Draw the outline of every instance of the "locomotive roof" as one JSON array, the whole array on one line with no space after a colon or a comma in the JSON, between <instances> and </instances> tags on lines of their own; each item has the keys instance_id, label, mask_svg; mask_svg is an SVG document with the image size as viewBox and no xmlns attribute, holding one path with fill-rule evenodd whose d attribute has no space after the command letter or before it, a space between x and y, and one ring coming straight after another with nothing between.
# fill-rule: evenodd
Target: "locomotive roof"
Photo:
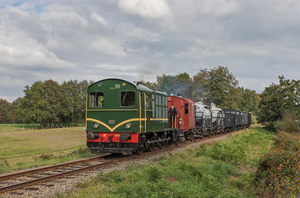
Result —
<instances>
[{"instance_id":1,"label":"locomotive roof","mask_svg":"<svg viewBox=\"0 0 300 198\"><path fill-rule=\"evenodd\" d=\"M129 83L133 85L133 86L137 86L136 85L126 80L121 79L117 78L108 78L100 80L96 82L95 82L88 87L92 87L91 86L98 83L102 81L109 80L121 80L127 83Z\"/></svg>"},{"instance_id":2,"label":"locomotive roof","mask_svg":"<svg viewBox=\"0 0 300 198\"><path fill-rule=\"evenodd\" d=\"M117 78L105 78L107 79L103 79L96 82L90 85L89 87L93 85L102 81L109 80L120 80L130 84L136 87L137 89L142 91L153 92L165 95L168 95L164 92L159 91L155 91L141 84L138 84L138 85L123 79Z\"/></svg>"},{"instance_id":3,"label":"locomotive roof","mask_svg":"<svg viewBox=\"0 0 300 198\"><path fill-rule=\"evenodd\" d=\"M189 101L190 102L195 102L195 100L190 99L182 97L183 96L177 96L171 95L167 97L173 97L178 98Z\"/></svg>"}]
</instances>

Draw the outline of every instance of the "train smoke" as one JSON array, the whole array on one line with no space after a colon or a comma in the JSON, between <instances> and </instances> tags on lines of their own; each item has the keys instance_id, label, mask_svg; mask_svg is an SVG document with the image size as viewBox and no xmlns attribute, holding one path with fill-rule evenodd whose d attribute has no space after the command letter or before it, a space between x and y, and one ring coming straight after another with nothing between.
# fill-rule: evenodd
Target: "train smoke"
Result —
<instances>
[{"instance_id":1,"label":"train smoke","mask_svg":"<svg viewBox=\"0 0 300 198\"><path fill-rule=\"evenodd\" d=\"M138 67L137 71L139 80L146 82L149 81L156 81L156 72L157 72L159 68L158 63L150 63L148 64L147 64L143 66Z\"/></svg>"}]
</instances>

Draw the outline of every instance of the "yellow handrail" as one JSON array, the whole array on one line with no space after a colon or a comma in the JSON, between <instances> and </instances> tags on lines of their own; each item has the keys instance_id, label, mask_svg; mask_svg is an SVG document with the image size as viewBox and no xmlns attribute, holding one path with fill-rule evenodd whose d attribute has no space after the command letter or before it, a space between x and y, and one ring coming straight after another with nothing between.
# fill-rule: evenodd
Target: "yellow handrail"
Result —
<instances>
[{"instance_id":1,"label":"yellow handrail","mask_svg":"<svg viewBox=\"0 0 300 198\"><path fill-rule=\"evenodd\" d=\"M86 123L85 121L85 123L86 127L85 125L86 129L87 131L87 104L88 106L87 102L88 104L87 98L88 100L88 95L86 93L86 105L85 118Z\"/></svg>"},{"instance_id":2,"label":"yellow handrail","mask_svg":"<svg viewBox=\"0 0 300 198\"><path fill-rule=\"evenodd\" d=\"M144 104L145 102L144 106L145 108L144 107L145 115L145 133L146 131L146 121L147 123L146 118L146 94L144 92Z\"/></svg>"},{"instance_id":3,"label":"yellow handrail","mask_svg":"<svg viewBox=\"0 0 300 198\"><path fill-rule=\"evenodd\" d=\"M140 124L139 126L140 130L140 134L141 132L141 94L139 91L139 103L140 113L139 111L140 115Z\"/></svg>"}]
</instances>

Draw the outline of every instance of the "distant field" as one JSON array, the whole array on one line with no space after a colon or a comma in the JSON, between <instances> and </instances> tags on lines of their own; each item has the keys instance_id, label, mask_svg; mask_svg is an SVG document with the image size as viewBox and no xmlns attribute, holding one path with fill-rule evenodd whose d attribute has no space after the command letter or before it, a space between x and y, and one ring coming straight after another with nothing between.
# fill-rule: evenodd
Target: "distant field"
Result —
<instances>
[{"instance_id":1,"label":"distant field","mask_svg":"<svg viewBox=\"0 0 300 198\"><path fill-rule=\"evenodd\" d=\"M22 128L27 129L40 129L40 124L0 124L0 132L3 131L19 131L24 129Z\"/></svg>"},{"instance_id":2,"label":"distant field","mask_svg":"<svg viewBox=\"0 0 300 198\"><path fill-rule=\"evenodd\" d=\"M2 169L5 164L11 166L13 166L19 163L25 163L34 161L35 157L37 157L43 154L48 154L56 156L62 156L75 151L79 149L86 149L86 137L82 127L73 127L69 128L45 129L40 130L10 131L0 131L0 169Z\"/></svg>"}]
</instances>

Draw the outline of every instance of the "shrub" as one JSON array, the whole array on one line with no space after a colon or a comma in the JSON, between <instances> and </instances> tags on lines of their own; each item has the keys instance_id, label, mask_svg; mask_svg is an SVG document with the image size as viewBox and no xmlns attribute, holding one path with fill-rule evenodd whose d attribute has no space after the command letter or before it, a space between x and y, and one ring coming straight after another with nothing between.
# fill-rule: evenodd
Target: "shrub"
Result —
<instances>
[{"instance_id":1,"label":"shrub","mask_svg":"<svg viewBox=\"0 0 300 198\"><path fill-rule=\"evenodd\" d=\"M146 170L146 171L150 180L152 181L156 181L160 179L161 179L161 174L157 167L153 166L151 166L147 169Z\"/></svg>"},{"instance_id":2,"label":"shrub","mask_svg":"<svg viewBox=\"0 0 300 198\"><path fill-rule=\"evenodd\" d=\"M252 112L251 117L251 123L252 125L256 125L257 123L257 116L255 116Z\"/></svg>"},{"instance_id":3,"label":"shrub","mask_svg":"<svg viewBox=\"0 0 300 198\"><path fill-rule=\"evenodd\" d=\"M112 182L113 183L120 183L124 181L124 178L121 172L119 171L114 171L103 175L102 180L103 182L108 183Z\"/></svg>"},{"instance_id":4,"label":"shrub","mask_svg":"<svg viewBox=\"0 0 300 198\"><path fill-rule=\"evenodd\" d=\"M277 131L284 131L293 133L298 132L299 132L300 123L299 120L300 119L296 112L289 110L287 110L284 114L282 120L278 121L275 123L275 127Z\"/></svg>"},{"instance_id":5,"label":"shrub","mask_svg":"<svg viewBox=\"0 0 300 198\"><path fill-rule=\"evenodd\" d=\"M201 173L200 169L194 166L188 162L186 161L181 161L176 164L176 165L179 169L180 170L185 172L193 176L198 176L200 178L202 177L202 173Z\"/></svg>"},{"instance_id":6,"label":"shrub","mask_svg":"<svg viewBox=\"0 0 300 198\"><path fill-rule=\"evenodd\" d=\"M299 193L299 189L300 183L299 179L300 173L300 135L296 135L282 132L280 132L274 140L274 144L269 153L265 154L263 158L260 160L258 169L257 169L254 182L260 189L262 193L267 194L272 197L275 196L288 196L288 195L292 197Z\"/></svg>"}]
</instances>

